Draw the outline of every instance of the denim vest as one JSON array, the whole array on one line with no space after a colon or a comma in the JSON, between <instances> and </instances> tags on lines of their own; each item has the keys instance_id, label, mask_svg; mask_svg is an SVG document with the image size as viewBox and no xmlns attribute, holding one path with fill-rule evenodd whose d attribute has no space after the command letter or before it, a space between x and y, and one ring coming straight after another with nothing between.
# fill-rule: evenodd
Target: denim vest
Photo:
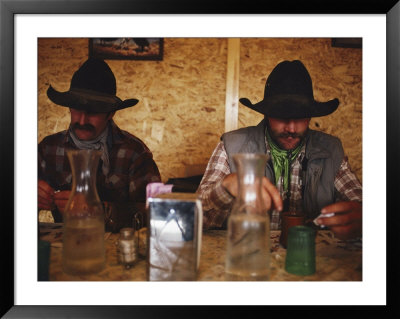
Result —
<instances>
[{"instance_id":1,"label":"denim vest","mask_svg":"<svg viewBox=\"0 0 400 319\"><path fill-rule=\"evenodd\" d=\"M341 141L337 138L322 132L316 131L310 129L307 136L306 141L305 159L303 163L302 181L304 186L303 199L303 210L307 218L313 218L320 214L320 210L327 205L335 202L335 193L334 180L343 159L344 153ZM231 172L237 172L231 155L238 153L266 153L265 136L265 122L263 119L258 125L244 128L225 133L221 137L227 153ZM265 175L269 180L274 181L274 175L270 160L265 168Z\"/></svg>"}]
</instances>

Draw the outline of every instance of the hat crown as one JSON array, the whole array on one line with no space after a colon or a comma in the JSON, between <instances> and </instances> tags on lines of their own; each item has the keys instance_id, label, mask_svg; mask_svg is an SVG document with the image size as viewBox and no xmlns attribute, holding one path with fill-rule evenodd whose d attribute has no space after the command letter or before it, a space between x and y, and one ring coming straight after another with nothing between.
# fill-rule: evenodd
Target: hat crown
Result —
<instances>
[{"instance_id":1,"label":"hat crown","mask_svg":"<svg viewBox=\"0 0 400 319\"><path fill-rule=\"evenodd\" d=\"M111 69L105 61L90 56L73 75L71 82L69 91L64 92L60 92L56 90L50 85L47 91L48 98L56 104L67 107L90 112L104 113L123 109L138 104L138 99L131 99L121 100L116 94L116 79Z\"/></svg>"},{"instance_id":2,"label":"hat crown","mask_svg":"<svg viewBox=\"0 0 400 319\"><path fill-rule=\"evenodd\" d=\"M279 63L272 71L268 77L265 86L264 99L254 105L248 98L241 98L239 102L250 108L269 117L287 119L316 117L330 114L336 110L340 102L337 98L324 102L319 102L314 99L311 76L302 62L298 60L292 61L284 61Z\"/></svg>"},{"instance_id":3,"label":"hat crown","mask_svg":"<svg viewBox=\"0 0 400 319\"><path fill-rule=\"evenodd\" d=\"M112 71L108 65L102 60L94 58L89 58L74 74L71 81L70 89L83 89L98 92L103 94L116 95L116 80L114 75Z\"/></svg>"},{"instance_id":4,"label":"hat crown","mask_svg":"<svg viewBox=\"0 0 400 319\"><path fill-rule=\"evenodd\" d=\"M264 95L264 98L268 98L273 96L286 95L298 95L313 99L313 94L312 81L310 75L302 62L298 60L292 61L284 61L278 64L273 70L269 76L266 83Z\"/></svg>"}]
</instances>

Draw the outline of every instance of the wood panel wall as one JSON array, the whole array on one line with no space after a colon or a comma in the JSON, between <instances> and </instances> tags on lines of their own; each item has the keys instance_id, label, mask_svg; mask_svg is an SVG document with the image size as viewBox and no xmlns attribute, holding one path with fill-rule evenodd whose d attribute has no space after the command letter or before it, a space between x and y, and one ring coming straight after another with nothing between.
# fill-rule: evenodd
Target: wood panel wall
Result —
<instances>
[{"instance_id":1,"label":"wood panel wall","mask_svg":"<svg viewBox=\"0 0 400 319\"><path fill-rule=\"evenodd\" d=\"M118 111L114 118L118 125L143 140L153 153L164 182L170 178L201 173L225 128L225 112L228 46L226 38L164 38L164 56L162 61L106 60L117 78L117 94L121 99L137 98L140 102L134 107ZM311 127L340 137L352 167L362 181L362 49L332 48L330 39L294 38L241 38L240 42L239 97L248 97L253 103L262 100L266 78L276 64L284 60L300 59L307 67L313 80L314 94L317 100L324 101L337 97L341 101L338 110L330 116L312 119ZM67 108L55 105L47 98L46 91L50 84L56 89L62 91L68 90L72 75L88 57L88 38L43 38L38 40L38 142L46 136L67 128L69 124L69 112ZM263 118L260 114L247 108L239 103L238 128L256 124Z\"/></svg>"}]
</instances>

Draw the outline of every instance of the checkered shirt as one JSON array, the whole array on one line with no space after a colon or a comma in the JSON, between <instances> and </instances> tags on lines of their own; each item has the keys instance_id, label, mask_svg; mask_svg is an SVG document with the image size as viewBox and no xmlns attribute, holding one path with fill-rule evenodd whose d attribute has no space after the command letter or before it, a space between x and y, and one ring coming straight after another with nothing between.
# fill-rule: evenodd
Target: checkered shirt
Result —
<instances>
[{"instance_id":1,"label":"checkered shirt","mask_svg":"<svg viewBox=\"0 0 400 319\"><path fill-rule=\"evenodd\" d=\"M96 180L98 193L101 200L109 202L123 201L140 202L145 202L146 198L146 186L148 183L161 181L160 174L151 152L141 140L127 132L122 130L111 119L110 124L111 129L107 141L109 152L110 170L106 177L101 170L102 164L101 159L98 166L98 170ZM38 145L38 178L44 180L56 190L70 190L72 183L72 176L69 162L66 152L69 149L77 149L69 135L67 130L45 137Z\"/></svg>"},{"instance_id":2,"label":"checkered shirt","mask_svg":"<svg viewBox=\"0 0 400 319\"><path fill-rule=\"evenodd\" d=\"M231 173L227 154L222 140L215 149L210 159L201 182L197 191L202 201L203 213L203 229L223 227L230 212L234 197L231 196L222 185L222 181L225 176ZM361 202L362 198L362 186L351 169L348 162L348 158L345 156L335 178L334 182L336 193L336 200L358 201ZM301 163L305 155L305 147L304 145L295 160L291 163L290 186L289 211L293 211L302 212L303 208L302 201L302 167ZM280 213L276 210L272 210L271 215L271 229L274 230L280 229ZM281 176L276 185L283 201L287 198L287 194L283 189L283 177ZM270 149L266 140L267 155L270 154Z\"/></svg>"}]
</instances>

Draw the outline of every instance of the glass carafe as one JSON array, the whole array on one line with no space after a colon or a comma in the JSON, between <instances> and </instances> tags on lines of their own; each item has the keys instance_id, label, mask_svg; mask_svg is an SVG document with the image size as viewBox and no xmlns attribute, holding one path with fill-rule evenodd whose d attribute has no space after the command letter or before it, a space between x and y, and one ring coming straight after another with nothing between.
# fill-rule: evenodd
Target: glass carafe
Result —
<instances>
[{"instance_id":1,"label":"glass carafe","mask_svg":"<svg viewBox=\"0 0 400 319\"><path fill-rule=\"evenodd\" d=\"M268 212L262 199L262 180L265 171L268 155L260 154L236 154L232 156L237 169L238 185L238 194L233 205L228 221L227 232L227 249L225 269L226 275L226 279L231 281L238 280L250 281L259 280L269 280L270 268L270 221Z\"/></svg>"},{"instance_id":2,"label":"glass carafe","mask_svg":"<svg viewBox=\"0 0 400 319\"><path fill-rule=\"evenodd\" d=\"M63 272L70 274L85 274L98 272L105 267L105 255L104 234L105 230L104 221L104 212L103 207L97 192L96 183L96 174L101 152L96 150L69 150L67 154L72 171L72 187L70 196L63 215Z\"/></svg>"}]
</instances>

